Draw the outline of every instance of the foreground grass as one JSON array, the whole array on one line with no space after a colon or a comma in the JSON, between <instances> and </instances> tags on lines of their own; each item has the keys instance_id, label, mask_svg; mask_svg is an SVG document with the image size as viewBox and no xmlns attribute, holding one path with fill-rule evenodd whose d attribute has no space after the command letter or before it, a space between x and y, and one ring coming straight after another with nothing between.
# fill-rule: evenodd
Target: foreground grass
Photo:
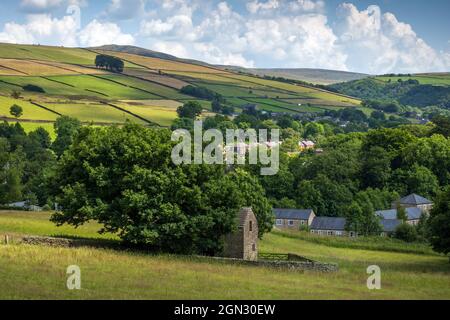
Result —
<instances>
[{"instance_id":1,"label":"foreground grass","mask_svg":"<svg viewBox=\"0 0 450 320\"><path fill-rule=\"evenodd\" d=\"M328 274L312 272L301 273L226 264L199 258L164 255L150 255L141 253L90 248L56 248L22 245L0 245L0 280L2 284L0 299L210 299L450 299L450 266L447 258L439 255L400 253L334 247L272 233L265 236L260 245L262 252L295 253L322 261L340 263L340 272ZM55 227L45 220L46 214L20 213L12 220L13 212L0 213L0 234L7 230L11 232L34 231L40 234L55 234ZM66 289L66 268L70 265L79 265L82 272L82 291L70 291ZM382 290L369 291L366 286L366 268L372 264L380 265L382 272ZM90 224L78 230L63 229L65 234L93 237L98 225Z\"/></svg>"}]
</instances>

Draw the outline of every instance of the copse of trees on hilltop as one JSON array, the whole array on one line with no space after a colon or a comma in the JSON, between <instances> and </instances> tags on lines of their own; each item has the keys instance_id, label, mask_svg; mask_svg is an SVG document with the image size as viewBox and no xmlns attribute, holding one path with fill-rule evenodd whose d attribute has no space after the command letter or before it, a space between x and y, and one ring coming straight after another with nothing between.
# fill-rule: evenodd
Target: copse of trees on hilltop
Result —
<instances>
[{"instance_id":1,"label":"copse of trees on hilltop","mask_svg":"<svg viewBox=\"0 0 450 320\"><path fill-rule=\"evenodd\" d=\"M122 73L124 69L124 62L120 59L116 57L100 54L102 55L97 55L95 60L95 64L97 68L104 68L110 71Z\"/></svg>"}]
</instances>

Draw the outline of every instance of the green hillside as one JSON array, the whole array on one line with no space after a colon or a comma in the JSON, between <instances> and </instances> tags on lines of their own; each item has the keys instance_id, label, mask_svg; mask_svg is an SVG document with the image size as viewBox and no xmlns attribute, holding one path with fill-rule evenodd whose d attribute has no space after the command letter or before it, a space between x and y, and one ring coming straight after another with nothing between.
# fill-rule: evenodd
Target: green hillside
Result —
<instances>
[{"instance_id":1,"label":"green hillside","mask_svg":"<svg viewBox=\"0 0 450 320\"><path fill-rule=\"evenodd\" d=\"M136 54L102 50L120 48L115 46L98 49L66 48L60 47L0 44L0 115L4 120L26 122L31 127L31 122L51 124L60 114L75 117L84 122L105 123L123 123L128 120L140 123L151 123L163 126L169 126L177 116L173 105L179 106L190 100L198 100L200 98L180 93L180 89L188 85L205 88L220 95L225 99L225 103L239 113L245 105L256 104L259 109L272 112L295 114L322 112L326 109L339 109L347 107L361 108L359 100L316 88L291 83L281 82L226 71L209 65L187 60L177 59L167 55L156 55L140 50L130 50ZM95 59L98 53L116 56L124 61L124 71L120 74L95 68ZM22 117L14 120L9 113L9 109L13 103L25 109ZM200 99L201 105L207 110L211 110L211 101ZM172 107L158 104L161 100L168 101ZM118 109L104 104L121 105ZM11 98L16 91L15 99Z\"/></svg>"}]
</instances>

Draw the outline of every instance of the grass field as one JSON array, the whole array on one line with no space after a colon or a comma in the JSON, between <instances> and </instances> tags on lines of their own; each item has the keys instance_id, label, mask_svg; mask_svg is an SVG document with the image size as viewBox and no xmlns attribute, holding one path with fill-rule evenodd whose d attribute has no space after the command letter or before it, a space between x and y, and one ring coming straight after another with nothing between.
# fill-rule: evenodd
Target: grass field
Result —
<instances>
[{"instance_id":1,"label":"grass field","mask_svg":"<svg viewBox=\"0 0 450 320\"><path fill-rule=\"evenodd\" d=\"M178 116L177 113L176 108L157 106L151 104L147 105L131 105L124 103L118 104L120 107L148 120L158 124L162 126L166 126L166 127L170 126L173 122Z\"/></svg>"},{"instance_id":2,"label":"grass field","mask_svg":"<svg viewBox=\"0 0 450 320\"><path fill-rule=\"evenodd\" d=\"M441 74L437 73L435 74L412 75L411 77L406 76L404 77L398 77L380 76L375 78L377 79L386 82L390 81L392 82L396 82L400 79L403 81L411 80L410 79L419 81L420 84L429 84L439 86L450 86L450 73L443 73Z\"/></svg>"},{"instance_id":3,"label":"grass field","mask_svg":"<svg viewBox=\"0 0 450 320\"><path fill-rule=\"evenodd\" d=\"M143 121L129 114L116 109L110 106L102 104L95 104L80 103L76 104L46 104L46 107L59 113L68 116L79 119L80 121L85 122L114 123L124 123L128 120L132 121L131 122L143 124L145 123Z\"/></svg>"},{"instance_id":4,"label":"grass field","mask_svg":"<svg viewBox=\"0 0 450 320\"><path fill-rule=\"evenodd\" d=\"M14 104L19 105L23 110L23 114L21 119L36 120L51 120L51 121L55 120L59 116L56 114L51 112L34 105L29 102L24 100L20 100L2 96L0 96L0 116L12 118L13 117L10 113L10 107Z\"/></svg>"},{"instance_id":5,"label":"grass field","mask_svg":"<svg viewBox=\"0 0 450 320\"><path fill-rule=\"evenodd\" d=\"M327 274L312 272L302 273L233 265L201 258L164 255L152 255L142 253L93 248L55 248L14 244L6 246L0 244L0 281L2 285L0 299L218 299L450 299L450 265L447 258L433 253L407 253L338 247L329 239L323 243L315 243L309 240L273 233L265 236L259 247L262 252L295 253L320 261L339 263L340 272ZM0 212L0 233L71 236L110 240L116 239L111 235L98 236L96 232L100 226L94 223L75 229L68 227L57 228L47 221L49 213ZM74 264L80 266L82 274L82 291L70 291L64 288L67 280L66 267ZM371 291L366 288L366 268L370 265L379 265L382 271L382 290Z\"/></svg>"}]
</instances>

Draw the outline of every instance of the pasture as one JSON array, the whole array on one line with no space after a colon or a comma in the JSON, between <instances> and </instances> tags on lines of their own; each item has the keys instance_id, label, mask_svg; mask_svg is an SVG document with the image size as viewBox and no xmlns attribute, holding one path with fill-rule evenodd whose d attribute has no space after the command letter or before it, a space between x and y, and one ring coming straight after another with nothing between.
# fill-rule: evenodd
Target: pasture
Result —
<instances>
[{"instance_id":1,"label":"pasture","mask_svg":"<svg viewBox=\"0 0 450 320\"><path fill-rule=\"evenodd\" d=\"M396 77L384 76L380 76L375 78L384 82L398 82L399 80L406 81L411 80L415 80L419 81L419 83L424 85L428 84L438 86L450 86L450 73L437 73L435 74L432 73L428 74L422 74L412 75L411 77L407 76Z\"/></svg>"},{"instance_id":2,"label":"pasture","mask_svg":"<svg viewBox=\"0 0 450 320\"><path fill-rule=\"evenodd\" d=\"M55 248L40 246L32 246L15 243L8 245L0 244L0 280L2 284L0 299L348 299L450 299L450 265L446 257L432 253L416 252L405 253L386 250L373 250L357 248L344 248L333 245L333 238L319 244L307 239L291 237L277 232L265 235L260 244L260 252L293 253L321 261L339 263L340 272L327 274L309 271L303 273L229 264L204 258L126 251L92 247L70 248ZM115 235L96 235L99 224L91 223L78 229L66 226L58 228L48 221L50 213L0 212L0 234L9 234L17 236L25 234L64 236L72 236L97 239L97 242L115 240ZM67 279L66 268L75 264L81 267L82 290L68 291L65 286ZM382 272L382 290L367 290L366 283L368 276L366 270L369 265L379 265Z\"/></svg>"},{"instance_id":3,"label":"pasture","mask_svg":"<svg viewBox=\"0 0 450 320\"><path fill-rule=\"evenodd\" d=\"M8 97L0 96L0 116L3 117L10 118L14 117L10 113L10 107L14 104L19 105L23 110L23 114L20 119L35 120L41 120L54 121L59 116L56 114L51 112L30 103L30 102L23 100L10 98Z\"/></svg>"}]
</instances>

